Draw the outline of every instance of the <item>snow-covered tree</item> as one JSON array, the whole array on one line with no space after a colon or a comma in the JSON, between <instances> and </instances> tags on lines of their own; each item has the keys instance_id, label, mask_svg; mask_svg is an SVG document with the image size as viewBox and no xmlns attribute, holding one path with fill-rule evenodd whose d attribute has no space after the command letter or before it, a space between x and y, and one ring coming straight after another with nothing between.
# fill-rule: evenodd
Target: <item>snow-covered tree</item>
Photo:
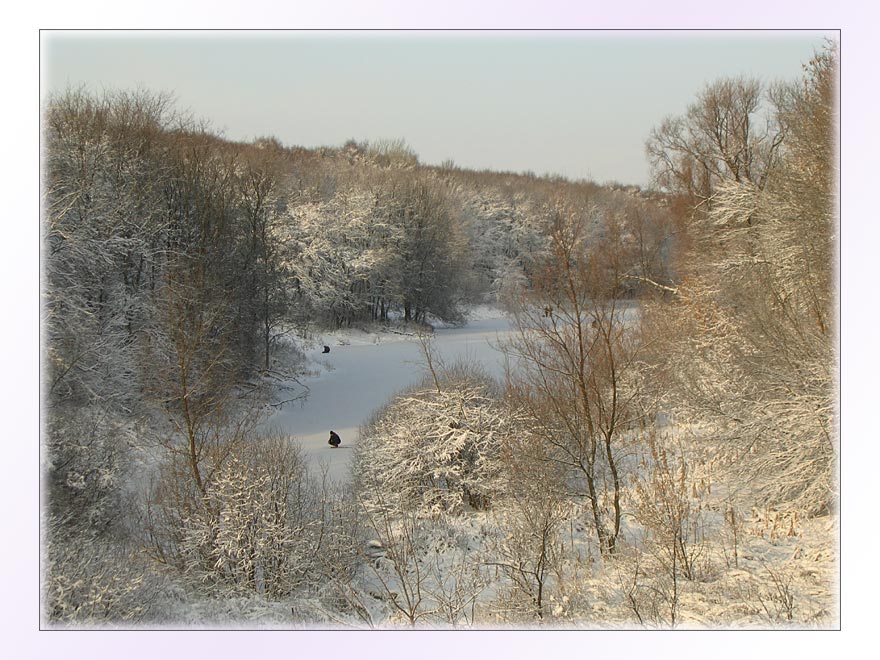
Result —
<instances>
[{"instance_id":1,"label":"snow-covered tree","mask_svg":"<svg viewBox=\"0 0 880 660\"><path fill-rule=\"evenodd\" d=\"M290 245L290 264L294 274L298 293L307 307L334 325L349 325L355 321L387 319L387 314L394 302L394 287L399 275L399 258L394 248L401 240L401 229L389 222L382 212L375 194L356 189L336 193L330 200L289 205L291 223L288 229Z\"/></svg>"},{"instance_id":2,"label":"snow-covered tree","mask_svg":"<svg viewBox=\"0 0 880 660\"><path fill-rule=\"evenodd\" d=\"M290 595L297 587L318 578L322 546L329 533L325 535L328 520L321 512L326 503L319 483L310 474L298 445L287 438L248 435L246 442L233 442L213 451L215 458L203 482L203 492L196 489L190 478L173 459L165 463L161 477L154 486L148 510L153 556L214 593L253 592L273 599ZM216 454L221 452L223 460L216 460Z\"/></svg>"},{"instance_id":3,"label":"snow-covered tree","mask_svg":"<svg viewBox=\"0 0 880 660\"><path fill-rule=\"evenodd\" d=\"M785 140L775 152L775 164L759 182L729 173L715 183L711 207L690 229L694 249L688 252L690 277L682 283L676 303L655 308L650 315L656 337L668 338L658 345L657 363L664 366L653 375L654 383L669 383L669 401L689 419L707 423L744 484L751 485L743 494L772 504L817 513L831 509L834 500L833 467L838 448L834 423L834 301L833 250L835 232L833 137L836 54L832 47L817 56L807 68L805 81L778 93L778 123L784 127Z\"/></svg>"},{"instance_id":4,"label":"snow-covered tree","mask_svg":"<svg viewBox=\"0 0 880 660\"><path fill-rule=\"evenodd\" d=\"M98 100L82 92L70 92L50 100L46 108L45 207L45 257L46 271L45 312L47 339L47 390L52 402L100 403L130 410L139 382L137 334L150 320L149 296L163 261L165 226L162 186L167 169L163 133L172 119L164 97L145 94L110 94Z\"/></svg>"}]
</instances>

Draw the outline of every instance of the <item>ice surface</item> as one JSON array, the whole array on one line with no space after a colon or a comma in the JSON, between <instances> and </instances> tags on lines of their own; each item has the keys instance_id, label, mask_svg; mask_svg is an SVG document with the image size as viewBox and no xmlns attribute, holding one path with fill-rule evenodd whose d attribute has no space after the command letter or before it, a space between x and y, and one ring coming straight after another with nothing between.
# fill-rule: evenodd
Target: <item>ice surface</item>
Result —
<instances>
[{"instance_id":1,"label":"ice surface","mask_svg":"<svg viewBox=\"0 0 880 660\"><path fill-rule=\"evenodd\" d=\"M427 373L419 343L416 337L389 333L373 334L356 331L324 335L321 345L326 344L332 348L330 354L321 354L321 347L316 347L308 357L321 367L319 375L301 381L311 389L308 397L302 402L289 403L268 419L265 425L300 441L313 467L327 467L329 477L334 480L346 480L353 447L357 442L359 427L370 419L372 414L396 393L419 382ZM476 319L462 327L440 328L433 333L434 351L444 363L451 364L461 359L480 364L492 375L501 376L503 372L503 356L497 347L498 341L510 332L510 322L498 311L491 313L483 309ZM330 429L341 435L342 445L334 450L328 443Z\"/></svg>"}]
</instances>

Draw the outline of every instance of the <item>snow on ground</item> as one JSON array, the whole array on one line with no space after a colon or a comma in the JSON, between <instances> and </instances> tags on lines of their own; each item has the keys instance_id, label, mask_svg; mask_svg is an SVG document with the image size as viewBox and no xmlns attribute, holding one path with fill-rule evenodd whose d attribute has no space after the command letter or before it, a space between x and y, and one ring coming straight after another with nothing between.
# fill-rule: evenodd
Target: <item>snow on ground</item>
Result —
<instances>
[{"instance_id":1,"label":"snow on ground","mask_svg":"<svg viewBox=\"0 0 880 660\"><path fill-rule=\"evenodd\" d=\"M419 342L414 333L378 328L371 331L354 329L334 331L316 335L304 348L312 375L299 379L310 391L305 399L286 404L265 422L265 427L299 440L312 466L319 469L326 467L329 477L336 482L346 478L359 428L396 393L418 383L427 374ZM466 325L459 327L438 327L432 335L435 353L446 365L461 360L482 364L489 373L500 377L503 372L503 356L497 348L498 341L511 331L509 322L498 308L481 306L474 309ZM331 429L341 436L342 444L337 450L327 444ZM289 382L294 390L303 390L296 382ZM323 345L330 346L330 353L322 353Z\"/></svg>"}]
</instances>

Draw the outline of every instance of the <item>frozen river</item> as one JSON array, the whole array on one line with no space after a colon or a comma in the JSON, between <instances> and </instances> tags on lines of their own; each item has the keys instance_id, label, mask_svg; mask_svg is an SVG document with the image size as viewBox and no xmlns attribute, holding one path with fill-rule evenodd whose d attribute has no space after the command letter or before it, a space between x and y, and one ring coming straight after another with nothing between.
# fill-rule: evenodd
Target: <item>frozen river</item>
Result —
<instances>
[{"instance_id":1,"label":"frozen river","mask_svg":"<svg viewBox=\"0 0 880 660\"><path fill-rule=\"evenodd\" d=\"M325 335L324 342L332 348L329 354L315 353L309 356L319 367L319 373L301 381L311 389L306 400L287 404L267 420L266 425L300 441L313 467L327 466L329 476L334 480L345 479L352 455L351 448L357 441L359 427L397 392L420 381L427 373L418 339L390 333L352 333ZM480 318L458 328L438 328L433 335L434 351L444 363L450 364L460 359L482 364L489 373L498 376L503 375L503 356L497 347L498 341L510 332L510 325L500 312L488 313L484 311ZM331 429L342 437L342 446L338 449L331 448L327 442Z\"/></svg>"}]
</instances>

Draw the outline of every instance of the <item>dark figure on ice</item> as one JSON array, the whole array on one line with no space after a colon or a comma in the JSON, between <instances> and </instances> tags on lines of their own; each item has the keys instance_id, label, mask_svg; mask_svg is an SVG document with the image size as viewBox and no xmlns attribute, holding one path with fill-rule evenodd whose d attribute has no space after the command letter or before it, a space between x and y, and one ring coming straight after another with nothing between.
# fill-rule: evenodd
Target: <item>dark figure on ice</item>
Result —
<instances>
[{"instance_id":1,"label":"dark figure on ice","mask_svg":"<svg viewBox=\"0 0 880 660\"><path fill-rule=\"evenodd\" d=\"M331 430L330 433L330 437L328 442L333 448L337 448L341 444L341 440L338 434Z\"/></svg>"},{"instance_id":2,"label":"dark figure on ice","mask_svg":"<svg viewBox=\"0 0 880 660\"><path fill-rule=\"evenodd\" d=\"M322 353L324 353L325 354L330 352L330 350L329 346L324 345L323 348Z\"/></svg>"}]
</instances>

